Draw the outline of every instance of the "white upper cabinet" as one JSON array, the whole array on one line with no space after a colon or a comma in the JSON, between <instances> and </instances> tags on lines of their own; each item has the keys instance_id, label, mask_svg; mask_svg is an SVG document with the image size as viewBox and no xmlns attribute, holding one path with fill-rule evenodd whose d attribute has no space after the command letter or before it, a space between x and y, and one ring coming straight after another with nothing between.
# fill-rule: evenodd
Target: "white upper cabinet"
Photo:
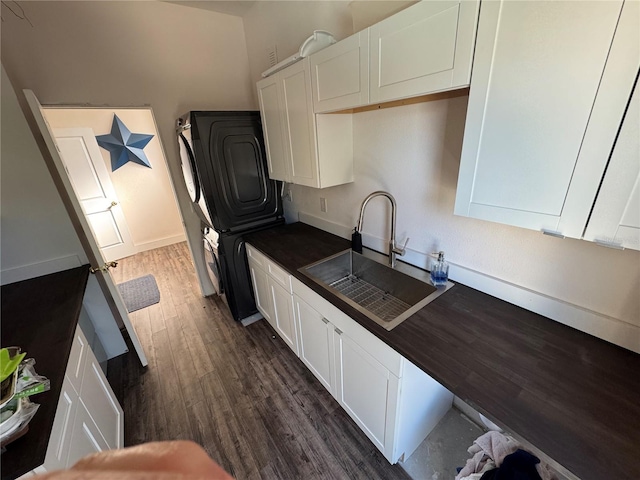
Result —
<instances>
[{"instance_id":1,"label":"white upper cabinet","mask_svg":"<svg viewBox=\"0 0 640 480\"><path fill-rule=\"evenodd\" d=\"M311 85L308 59L305 59L280 72L283 97L283 111L285 123L285 130L286 147L288 151L291 183L309 186L318 186L318 169L317 148L315 130L315 121L311 96Z\"/></svg>"},{"instance_id":2,"label":"white upper cabinet","mask_svg":"<svg viewBox=\"0 0 640 480\"><path fill-rule=\"evenodd\" d=\"M285 149L285 139L283 129L282 111L280 107L280 97L278 77L272 76L258 82L257 86L259 103L262 119L262 124L268 162L269 177L274 180L289 181L287 166L287 153Z\"/></svg>"},{"instance_id":3,"label":"white upper cabinet","mask_svg":"<svg viewBox=\"0 0 640 480\"><path fill-rule=\"evenodd\" d=\"M367 29L349 37L310 56L313 108L316 113L341 110L368 104L369 100L369 30Z\"/></svg>"},{"instance_id":4,"label":"white upper cabinet","mask_svg":"<svg viewBox=\"0 0 640 480\"><path fill-rule=\"evenodd\" d=\"M311 75L309 57L301 61L257 83L257 87L268 159L270 178L317 188L323 188L353 182L352 114L328 115L316 115L313 110Z\"/></svg>"},{"instance_id":5,"label":"white upper cabinet","mask_svg":"<svg viewBox=\"0 0 640 480\"><path fill-rule=\"evenodd\" d=\"M638 70L638 2L609 1L605 2L562 2L540 1L493 1L483 3L480 16L455 207L456 214L545 231L578 238L582 235Z\"/></svg>"},{"instance_id":6,"label":"white upper cabinet","mask_svg":"<svg viewBox=\"0 0 640 480\"><path fill-rule=\"evenodd\" d=\"M470 82L471 68L479 6L479 1L465 0L463 1L422 1L370 27L370 103L376 103L416 96L467 86Z\"/></svg>"},{"instance_id":7,"label":"white upper cabinet","mask_svg":"<svg viewBox=\"0 0 640 480\"><path fill-rule=\"evenodd\" d=\"M609 245L640 250L640 94L637 84L627 111L608 166L585 233L585 239Z\"/></svg>"}]
</instances>

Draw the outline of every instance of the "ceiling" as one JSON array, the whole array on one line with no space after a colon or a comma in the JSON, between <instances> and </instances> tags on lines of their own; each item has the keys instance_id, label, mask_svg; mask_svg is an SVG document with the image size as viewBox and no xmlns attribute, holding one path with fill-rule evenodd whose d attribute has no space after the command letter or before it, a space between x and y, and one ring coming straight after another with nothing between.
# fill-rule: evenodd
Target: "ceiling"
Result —
<instances>
[{"instance_id":1,"label":"ceiling","mask_svg":"<svg viewBox=\"0 0 640 480\"><path fill-rule=\"evenodd\" d=\"M242 17L257 1L239 0L232 1L214 0L210 1L204 0L197 0L193 1L170 1L167 3L171 3L196 8Z\"/></svg>"}]
</instances>

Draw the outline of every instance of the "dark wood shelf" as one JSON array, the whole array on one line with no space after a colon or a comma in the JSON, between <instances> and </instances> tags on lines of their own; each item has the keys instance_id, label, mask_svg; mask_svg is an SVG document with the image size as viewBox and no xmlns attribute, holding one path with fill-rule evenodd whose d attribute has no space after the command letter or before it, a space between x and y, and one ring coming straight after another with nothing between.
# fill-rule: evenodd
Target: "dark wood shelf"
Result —
<instances>
[{"instance_id":1,"label":"dark wood shelf","mask_svg":"<svg viewBox=\"0 0 640 480\"><path fill-rule=\"evenodd\" d=\"M51 390L31 397L33 402L41 406L29 424L28 433L9 445L0 458L2 466L2 479L16 478L43 464L74 336L89 273L89 266L85 265L68 270L2 286L1 291L1 333L3 346L20 346L29 358L36 359L36 371L50 380Z\"/></svg>"}]
</instances>

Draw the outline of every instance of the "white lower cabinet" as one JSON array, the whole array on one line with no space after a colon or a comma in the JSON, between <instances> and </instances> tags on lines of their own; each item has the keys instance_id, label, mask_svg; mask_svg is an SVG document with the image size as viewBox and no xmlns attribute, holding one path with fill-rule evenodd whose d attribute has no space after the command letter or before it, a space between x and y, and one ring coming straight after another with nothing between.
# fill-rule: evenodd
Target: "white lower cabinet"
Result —
<instances>
[{"instance_id":1,"label":"white lower cabinet","mask_svg":"<svg viewBox=\"0 0 640 480\"><path fill-rule=\"evenodd\" d=\"M69 468L83 457L90 454L99 452L110 449L87 409L83 403L79 402L71 435L71 439L66 463Z\"/></svg>"},{"instance_id":2,"label":"white lower cabinet","mask_svg":"<svg viewBox=\"0 0 640 480\"><path fill-rule=\"evenodd\" d=\"M124 428L124 419L123 412L95 357L91 354L87 360L80 397L83 404L94 422L108 449L123 448Z\"/></svg>"},{"instance_id":3,"label":"white lower cabinet","mask_svg":"<svg viewBox=\"0 0 640 480\"><path fill-rule=\"evenodd\" d=\"M294 294L294 306L299 336L299 350L300 358L327 390L333 394L335 390L335 374L333 348L333 339L334 331L333 326L330 322L297 296Z\"/></svg>"},{"instance_id":4,"label":"white lower cabinet","mask_svg":"<svg viewBox=\"0 0 640 480\"><path fill-rule=\"evenodd\" d=\"M399 385L399 379L365 350L345 334L336 328L335 335L336 394L339 403L389 461L394 464L397 458L393 459L393 425L389 425L395 418Z\"/></svg>"},{"instance_id":5,"label":"white lower cabinet","mask_svg":"<svg viewBox=\"0 0 640 480\"><path fill-rule=\"evenodd\" d=\"M266 272L249 256L248 262L252 283L255 303L257 308L263 316L273 328L276 328L272 316L273 318L272 308L270 302L270 295Z\"/></svg>"},{"instance_id":6,"label":"white lower cabinet","mask_svg":"<svg viewBox=\"0 0 640 480\"><path fill-rule=\"evenodd\" d=\"M291 290L290 275L251 245L247 244L246 249L256 305L259 310L272 327L292 350L298 355L298 345Z\"/></svg>"},{"instance_id":7,"label":"white lower cabinet","mask_svg":"<svg viewBox=\"0 0 640 480\"><path fill-rule=\"evenodd\" d=\"M453 394L337 308L293 277L292 282L300 358L309 368L392 465L402 458L408 458L452 406Z\"/></svg>"},{"instance_id":8,"label":"white lower cabinet","mask_svg":"<svg viewBox=\"0 0 640 480\"><path fill-rule=\"evenodd\" d=\"M278 284L269 275L267 278L273 311L273 323L278 333L288 346L298 355L298 352L292 300L291 294Z\"/></svg>"},{"instance_id":9,"label":"white lower cabinet","mask_svg":"<svg viewBox=\"0 0 640 480\"><path fill-rule=\"evenodd\" d=\"M41 473L70 467L85 455L109 449L123 448L124 438L124 420L123 411L105 377L81 329L77 327L57 408L46 454L44 464L36 470Z\"/></svg>"},{"instance_id":10,"label":"white lower cabinet","mask_svg":"<svg viewBox=\"0 0 640 480\"><path fill-rule=\"evenodd\" d=\"M256 298L261 299L265 288L269 293L269 301L256 300L262 313L279 335L337 401L391 464L409 457L452 406L453 395L429 376L343 312L292 276L250 244L246 248Z\"/></svg>"}]
</instances>

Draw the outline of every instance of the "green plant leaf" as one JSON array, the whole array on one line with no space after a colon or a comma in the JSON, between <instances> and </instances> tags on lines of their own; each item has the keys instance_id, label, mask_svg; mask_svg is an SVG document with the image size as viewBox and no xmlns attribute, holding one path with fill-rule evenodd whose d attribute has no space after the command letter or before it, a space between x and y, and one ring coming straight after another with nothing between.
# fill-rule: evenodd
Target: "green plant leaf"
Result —
<instances>
[{"instance_id":1,"label":"green plant leaf","mask_svg":"<svg viewBox=\"0 0 640 480\"><path fill-rule=\"evenodd\" d=\"M11 359L8 348L2 348L0 351L0 382L3 381L11 375L18 367L22 361L26 354L26 352L18 354Z\"/></svg>"}]
</instances>

